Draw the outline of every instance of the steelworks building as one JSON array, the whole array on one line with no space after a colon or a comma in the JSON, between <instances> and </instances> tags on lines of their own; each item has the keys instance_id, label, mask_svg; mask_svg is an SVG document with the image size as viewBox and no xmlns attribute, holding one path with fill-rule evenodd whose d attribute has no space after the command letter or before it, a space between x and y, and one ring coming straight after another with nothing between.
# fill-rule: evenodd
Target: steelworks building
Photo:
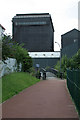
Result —
<instances>
[{"instance_id":1,"label":"steelworks building","mask_svg":"<svg viewBox=\"0 0 80 120\"><path fill-rule=\"evenodd\" d=\"M12 30L13 35L13 39L17 42L21 44L22 43L24 43L24 48L26 48L28 50L29 54L33 59L33 66L35 66L35 64L40 64L40 67L46 67L48 66L53 67L56 63L58 59L59 61L60 53L58 52L54 52L54 27L52 22L51 15L48 13L43 13L41 14L17 14L17 15L13 17L12 21L13 25L13 32Z\"/></svg>"},{"instance_id":2,"label":"steelworks building","mask_svg":"<svg viewBox=\"0 0 80 120\"><path fill-rule=\"evenodd\" d=\"M62 52L62 56L65 55L68 57L71 57L77 53L77 52L80 48L80 31L76 29L73 29L69 31L62 35L61 36L61 40Z\"/></svg>"}]
</instances>

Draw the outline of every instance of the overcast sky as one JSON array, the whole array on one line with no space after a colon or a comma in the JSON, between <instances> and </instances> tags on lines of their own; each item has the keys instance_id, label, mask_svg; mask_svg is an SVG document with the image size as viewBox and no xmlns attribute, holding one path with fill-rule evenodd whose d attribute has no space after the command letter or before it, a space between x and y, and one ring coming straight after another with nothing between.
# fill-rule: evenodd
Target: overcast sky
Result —
<instances>
[{"instance_id":1,"label":"overcast sky","mask_svg":"<svg viewBox=\"0 0 80 120\"><path fill-rule=\"evenodd\" d=\"M7 35L8 34L10 33L12 36L12 18L17 14L35 13L50 13L52 18L53 24L55 30L54 35L54 41L58 42L59 44L61 40L61 35L69 31L74 28L78 29L78 4L79 0L0 0L0 24L1 24L5 27ZM59 50L59 47L56 43L55 46L55 50Z\"/></svg>"}]
</instances>

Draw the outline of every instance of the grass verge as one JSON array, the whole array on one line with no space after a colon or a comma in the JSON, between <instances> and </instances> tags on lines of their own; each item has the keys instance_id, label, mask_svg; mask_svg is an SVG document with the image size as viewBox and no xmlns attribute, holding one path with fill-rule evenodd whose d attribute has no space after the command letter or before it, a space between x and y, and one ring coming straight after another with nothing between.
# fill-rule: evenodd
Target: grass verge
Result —
<instances>
[{"instance_id":1,"label":"grass verge","mask_svg":"<svg viewBox=\"0 0 80 120\"><path fill-rule=\"evenodd\" d=\"M2 102L3 102L8 99L15 95L16 94L17 94L24 89L27 88L32 85L40 81L40 80L34 77L27 73L21 72L15 72L17 73L12 73L3 77L2 78Z\"/></svg>"}]
</instances>

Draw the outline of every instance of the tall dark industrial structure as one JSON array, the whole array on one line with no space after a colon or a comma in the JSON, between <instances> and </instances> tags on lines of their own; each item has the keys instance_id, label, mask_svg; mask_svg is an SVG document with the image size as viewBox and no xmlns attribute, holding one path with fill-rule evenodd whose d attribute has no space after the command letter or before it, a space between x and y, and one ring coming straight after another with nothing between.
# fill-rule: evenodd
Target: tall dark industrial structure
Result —
<instances>
[{"instance_id":1,"label":"tall dark industrial structure","mask_svg":"<svg viewBox=\"0 0 80 120\"><path fill-rule=\"evenodd\" d=\"M41 13L39 14L16 14L16 16L14 16L12 20L13 26L13 38L16 42L20 43L24 43L24 48L26 48L27 49L29 54L32 58L33 62L33 66L35 67L37 63L38 65L39 63L40 67L44 67L44 68L48 66L51 67L52 67L56 64L60 57L60 52L54 52L54 29L51 17L52 16L48 13Z\"/></svg>"},{"instance_id":2,"label":"tall dark industrial structure","mask_svg":"<svg viewBox=\"0 0 80 120\"><path fill-rule=\"evenodd\" d=\"M18 14L15 16L14 16L12 20L13 24L13 39L19 43L24 43L24 47L30 52L50 52L54 51L54 28L52 22L51 15L48 13L44 13L42 14Z\"/></svg>"}]
</instances>

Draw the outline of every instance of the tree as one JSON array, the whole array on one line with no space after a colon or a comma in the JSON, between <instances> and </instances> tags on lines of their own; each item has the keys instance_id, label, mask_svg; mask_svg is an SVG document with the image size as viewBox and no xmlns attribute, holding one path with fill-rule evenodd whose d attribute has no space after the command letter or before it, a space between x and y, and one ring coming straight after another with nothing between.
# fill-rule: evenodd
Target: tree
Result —
<instances>
[{"instance_id":1,"label":"tree","mask_svg":"<svg viewBox=\"0 0 80 120\"><path fill-rule=\"evenodd\" d=\"M12 43L11 38L10 36L5 35L2 39L2 60L6 60L8 56L9 57L13 57L12 54L12 49L10 45Z\"/></svg>"},{"instance_id":2,"label":"tree","mask_svg":"<svg viewBox=\"0 0 80 120\"><path fill-rule=\"evenodd\" d=\"M15 43L11 38L10 36L5 35L2 39L2 60L6 60L8 57L11 58L15 58L17 61L18 67L21 62L22 66L22 71L25 71L23 72L28 71L29 71L29 70L32 66L32 60L28 53L28 51L24 48L23 47L22 43L20 46L19 43Z\"/></svg>"}]
</instances>

